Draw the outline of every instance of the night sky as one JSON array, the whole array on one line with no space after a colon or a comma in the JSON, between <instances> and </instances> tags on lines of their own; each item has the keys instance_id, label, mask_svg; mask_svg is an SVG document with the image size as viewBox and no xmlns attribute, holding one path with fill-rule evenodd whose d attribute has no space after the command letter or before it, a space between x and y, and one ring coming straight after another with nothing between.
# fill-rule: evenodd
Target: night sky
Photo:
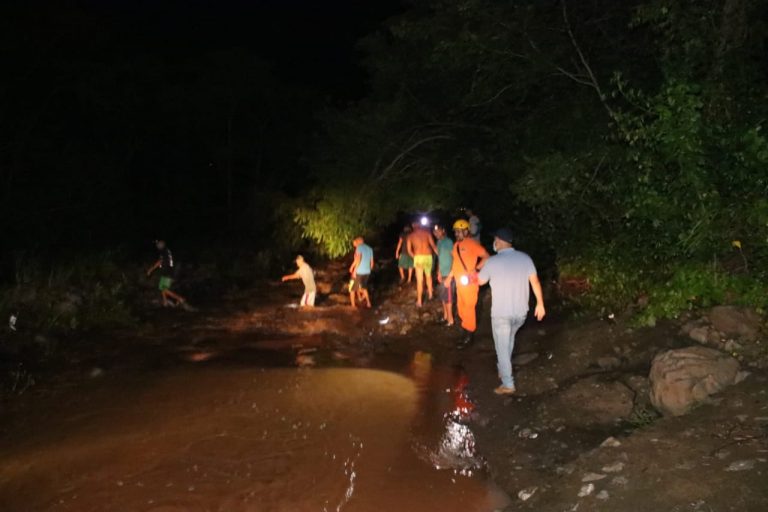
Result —
<instances>
[{"instance_id":1,"label":"night sky","mask_svg":"<svg viewBox=\"0 0 768 512\"><path fill-rule=\"evenodd\" d=\"M386 19L402 11L402 2L395 0L249 0L110 0L54 1L44 2L18 2L14 15L6 16L6 22L23 25L33 43L55 45L63 56L93 55L98 58L115 61L142 53L150 53L172 59L239 48L268 61L277 77L341 98L358 97L363 91L366 76L357 64L361 56L354 46L360 38L375 30Z\"/></svg>"},{"instance_id":2,"label":"night sky","mask_svg":"<svg viewBox=\"0 0 768 512\"><path fill-rule=\"evenodd\" d=\"M4 50L0 60L6 78L0 85L0 171L2 211L0 226L14 248L77 243L100 247L116 243L131 243L132 238L221 236L222 231L258 233L265 221L257 209L267 200L277 203L282 194L296 193L310 170L301 167L311 149L310 140L318 128L318 112L329 107L341 107L366 95L367 79L356 42L405 8L396 0L336 1L284 0L143 0L51 0L42 2L14 1L0 4L0 37Z\"/></svg>"}]
</instances>

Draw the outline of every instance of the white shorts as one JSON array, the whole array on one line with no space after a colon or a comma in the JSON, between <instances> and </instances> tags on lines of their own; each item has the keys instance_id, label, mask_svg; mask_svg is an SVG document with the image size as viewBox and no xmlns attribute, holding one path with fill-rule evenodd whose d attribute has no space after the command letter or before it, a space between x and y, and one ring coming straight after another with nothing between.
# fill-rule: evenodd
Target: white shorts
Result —
<instances>
[{"instance_id":1,"label":"white shorts","mask_svg":"<svg viewBox=\"0 0 768 512\"><path fill-rule=\"evenodd\" d=\"M300 304L300 306L314 306L315 304L315 300L316 292L312 291L314 292L305 292L302 297Z\"/></svg>"}]
</instances>

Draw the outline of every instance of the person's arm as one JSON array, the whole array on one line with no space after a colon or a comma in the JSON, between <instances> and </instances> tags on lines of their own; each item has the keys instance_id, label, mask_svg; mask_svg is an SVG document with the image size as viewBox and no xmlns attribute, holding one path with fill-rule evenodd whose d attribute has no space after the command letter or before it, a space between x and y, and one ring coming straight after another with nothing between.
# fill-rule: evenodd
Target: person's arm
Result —
<instances>
[{"instance_id":1,"label":"person's arm","mask_svg":"<svg viewBox=\"0 0 768 512\"><path fill-rule=\"evenodd\" d=\"M489 267L484 266L480 271L478 274L478 284L482 286L489 282L490 278L490 272L488 268Z\"/></svg>"},{"instance_id":2,"label":"person's arm","mask_svg":"<svg viewBox=\"0 0 768 512\"><path fill-rule=\"evenodd\" d=\"M537 320L541 321L545 317L546 313L544 303L542 288L537 274L534 273L529 276L529 281L537 301L534 314Z\"/></svg>"},{"instance_id":3,"label":"person's arm","mask_svg":"<svg viewBox=\"0 0 768 512\"><path fill-rule=\"evenodd\" d=\"M408 254L413 258L414 256L413 244L410 236L409 236L406 242L406 246Z\"/></svg>"},{"instance_id":4,"label":"person's arm","mask_svg":"<svg viewBox=\"0 0 768 512\"><path fill-rule=\"evenodd\" d=\"M430 233L429 238L429 244L432 250L435 255L438 255L438 251L432 235Z\"/></svg>"},{"instance_id":5,"label":"person's arm","mask_svg":"<svg viewBox=\"0 0 768 512\"><path fill-rule=\"evenodd\" d=\"M300 279L299 271L298 271L292 274L286 275L284 275L281 279L281 281L284 282L288 280L296 279Z\"/></svg>"},{"instance_id":6,"label":"person's arm","mask_svg":"<svg viewBox=\"0 0 768 512\"><path fill-rule=\"evenodd\" d=\"M353 263L350 267L349 271L352 276L355 277L355 271L360 262L361 256L361 254L357 251L356 250L354 257Z\"/></svg>"},{"instance_id":7,"label":"person's arm","mask_svg":"<svg viewBox=\"0 0 768 512\"><path fill-rule=\"evenodd\" d=\"M148 277L149 276L157 269L161 266L162 262L162 260L160 257L147 271L146 273Z\"/></svg>"},{"instance_id":8,"label":"person's arm","mask_svg":"<svg viewBox=\"0 0 768 512\"><path fill-rule=\"evenodd\" d=\"M370 264L370 270L372 273L374 266L374 258L373 253L371 253Z\"/></svg>"},{"instance_id":9,"label":"person's arm","mask_svg":"<svg viewBox=\"0 0 768 512\"><path fill-rule=\"evenodd\" d=\"M479 255L479 259L476 266L476 270L481 270L490 256L488 252L481 246L482 251Z\"/></svg>"},{"instance_id":10,"label":"person's arm","mask_svg":"<svg viewBox=\"0 0 768 512\"><path fill-rule=\"evenodd\" d=\"M396 253L395 255L396 259L399 259L402 246L402 237L400 237L397 244Z\"/></svg>"}]
</instances>

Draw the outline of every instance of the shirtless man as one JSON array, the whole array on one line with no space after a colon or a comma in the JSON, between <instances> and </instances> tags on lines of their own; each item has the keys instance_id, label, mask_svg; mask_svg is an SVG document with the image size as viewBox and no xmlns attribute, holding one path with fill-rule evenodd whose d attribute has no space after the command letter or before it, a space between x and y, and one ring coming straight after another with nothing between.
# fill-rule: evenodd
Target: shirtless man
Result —
<instances>
[{"instance_id":1,"label":"shirtless man","mask_svg":"<svg viewBox=\"0 0 768 512\"><path fill-rule=\"evenodd\" d=\"M407 243L407 250L413 259L417 282L417 306L422 307L423 284L426 276L428 296L429 300L433 298L433 285L432 278L433 254L437 254L437 250L432 233L418 222L412 222L413 232L408 236Z\"/></svg>"}]
</instances>

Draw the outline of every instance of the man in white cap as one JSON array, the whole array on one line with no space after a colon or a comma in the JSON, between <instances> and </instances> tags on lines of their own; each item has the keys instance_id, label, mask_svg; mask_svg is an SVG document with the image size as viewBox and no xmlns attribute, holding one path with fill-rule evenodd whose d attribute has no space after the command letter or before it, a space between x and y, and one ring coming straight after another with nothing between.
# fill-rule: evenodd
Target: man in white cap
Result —
<instances>
[{"instance_id":1,"label":"man in white cap","mask_svg":"<svg viewBox=\"0 0 768 512\"><path fill-rule=\"evenodd\" d=\"M534 263L528 254L512 249L512 231L504 227L494 233L493 249L498 253L487 260L478 275L479 284L490 283L492 294L491 323L497 357L498 371L502 384L493 391L497 394L502 395L514 394L516 390L512 373L512 356L515 340L515 334L525 321L528 312L530 291L532 289L536 298L534 315L540 322L546 314L541 286Z\"/></svg>"}]
</instances>

